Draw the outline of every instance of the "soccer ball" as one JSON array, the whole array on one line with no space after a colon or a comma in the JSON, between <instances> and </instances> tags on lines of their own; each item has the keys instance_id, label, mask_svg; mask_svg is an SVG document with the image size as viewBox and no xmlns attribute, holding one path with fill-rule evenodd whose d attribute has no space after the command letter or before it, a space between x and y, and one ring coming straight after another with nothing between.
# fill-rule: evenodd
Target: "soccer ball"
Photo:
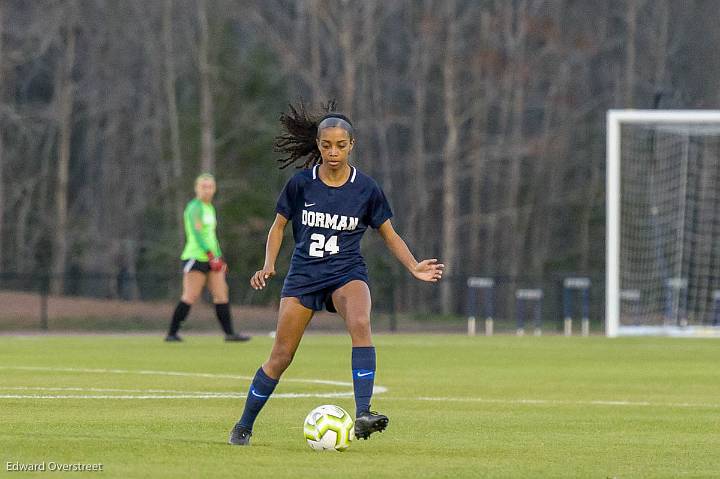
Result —
<instances>
[{"instance_id":1,"label":"soccer ball","mask_svg":"<svg viewBox=\"0 0 720 479\"><path fill-rule=\"evenodd\" d=\"M308 444L312 449L320 451L344 451L350 446L350 442L355 439L354 432L354 422L350 414L341 407L333 405L322 405L312 410L307 416L304 423L304 434Z\"/></svg>"}]
</instances>

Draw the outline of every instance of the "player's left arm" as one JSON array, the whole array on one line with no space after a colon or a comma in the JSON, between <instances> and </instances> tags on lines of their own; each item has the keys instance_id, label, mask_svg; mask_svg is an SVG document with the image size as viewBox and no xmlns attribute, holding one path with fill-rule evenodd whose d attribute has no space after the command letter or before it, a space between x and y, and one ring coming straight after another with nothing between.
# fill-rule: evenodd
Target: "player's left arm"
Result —
<instances>
[{"instance_id":1,"label":"player's left arm","mask_svg":"<svg viewBox=\"0 0 720 479\"><path fill-rule=\"evenodd\" d=\"M378 231L388 248L401 263L418 279L430 282L436 282L442 278L444 264L438 263L438 259L428 259L418 262L403 239L397 234L388 218L378 229Z\"/></svg>"}]
</instances>

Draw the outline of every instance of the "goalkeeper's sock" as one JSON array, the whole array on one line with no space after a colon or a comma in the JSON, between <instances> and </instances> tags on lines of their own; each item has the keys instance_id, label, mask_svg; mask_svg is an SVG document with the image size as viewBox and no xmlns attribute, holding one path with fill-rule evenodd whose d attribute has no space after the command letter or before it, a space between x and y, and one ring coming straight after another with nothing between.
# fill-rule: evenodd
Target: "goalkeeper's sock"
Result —
<instances>
[{"instance_id":1,"label":"goalkeeper's sock","mask_svg":"<svg viewBox=\"0 0 720 479\"><path fill-rule=\"evenodd\" d=\"M192 306L180 300L173 314L170 326L168 333L168 336L175 336L180 328L181 324L186 318L189 313L191 307Z\"/></svg>"},{"instance_id":2,"label":"goalkeeper's sock","mask_svg":"<svg viewBox=\"0 0 720 479\"><path fill-rule=\"evenodd\" d=\"M269 377L263 370L261 366L257 371L249 389L245 405L244 411L238 425L251 432L253 425L258 415L277 385L279 381Z\"/></svg>"},{"instance_id":3,"label":"goalkeeper's sock","mask_svg":"<svg viewBox=\"0 0 720 479\"><path fill-rule=\"evenodd\" d=\"M218 320L222 328L226 335L233 335L234 333L230 311L229 303L225 303L221 304L215 304L216 314Z\"/></svg>"},{"instance_id":4,"label":"goalkeeper's sock","mask_svg":"<svg viewBox=\"0 0 720 479\"><path fill-rule=\"evenodd\" d=\"M374 346L367 347L352 347L352 361L351 359L353 381L354 393L356 405L356 417L370 409L370 401L372 396L376 366L376 355Z\"/></svg>"}]
</instances>

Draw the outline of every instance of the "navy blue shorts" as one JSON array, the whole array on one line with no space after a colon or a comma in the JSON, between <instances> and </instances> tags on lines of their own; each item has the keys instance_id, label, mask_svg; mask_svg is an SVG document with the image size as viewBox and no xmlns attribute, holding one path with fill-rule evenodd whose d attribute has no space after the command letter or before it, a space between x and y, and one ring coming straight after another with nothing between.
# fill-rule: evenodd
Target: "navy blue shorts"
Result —
<instances>
[{"instance_id":1,"label":"navy blue shorts","mask_svg":"<svg viewBox=\"0 0 720 479\"><path fill-rule=\"evenodd\" d=\"M297 297L302 305L314 311L320 311L324 308L329 312L333 313L337 312L332 299L332 293L351 281L356 280L360 280L369 285L368 275L363 272L359 271L347 275L335 283L319 291L298 295L286 294L282 297Z\"/></svg>"}]
</instances>

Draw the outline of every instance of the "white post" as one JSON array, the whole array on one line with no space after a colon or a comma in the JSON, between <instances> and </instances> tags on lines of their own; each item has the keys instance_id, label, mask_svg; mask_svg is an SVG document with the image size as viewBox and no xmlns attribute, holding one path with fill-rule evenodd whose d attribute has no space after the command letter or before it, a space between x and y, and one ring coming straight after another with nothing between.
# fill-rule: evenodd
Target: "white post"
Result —
<instances>
[{"instance_id":1,"label":"white post","mask_svg":"<svg viewBox=\"0 0 720 479\"><path fill-rule=\"evenodd\" d=\"M468 316L468 336L475 336L476 334L476 319L474 316L470 316L469 318Z\"/></svg>"},{"instance_id":2,"label":"white post","mask_svg":"<svg viewBox=\"0 0 720 479\"><path fill-rule=\"evenodd\" d=\"M606 225L607 229L606 260L606 336L615 338L618 334L620 307L619 293L620 285L619 276L620 232L620 124L616 111L610 110L607 115L607 135L606 139L607 171L606 197L607 205L607 212Z\"/></svg>"}]
</instances>

